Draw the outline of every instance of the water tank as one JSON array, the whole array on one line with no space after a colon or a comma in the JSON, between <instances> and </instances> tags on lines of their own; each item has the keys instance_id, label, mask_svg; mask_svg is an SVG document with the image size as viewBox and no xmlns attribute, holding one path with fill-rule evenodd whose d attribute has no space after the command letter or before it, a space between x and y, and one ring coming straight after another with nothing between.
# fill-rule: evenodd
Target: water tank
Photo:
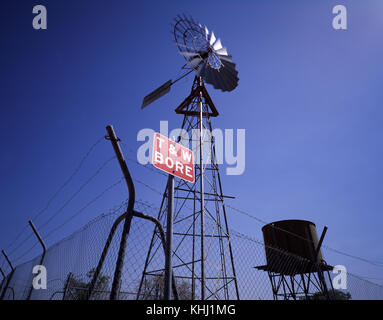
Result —
<instances>
[{"instance_id":1,"label":"water tank","mask_svg":"<svg viewBox=\"0 0 383 320\"><path fill-rule=\"evenodd\" d=\"M318 254L318 261L315 257L315 252L318 245L318 238L315 224L309 221L301 220L282 220L265 225L262 229L265 245L267 263L270 269L275 270L273 271L284 273L284 266L291 265L292 258L297 256L307 260L320 262L322 259L322 255L320 251ZM304 273L304 270L295 270L299 273ZM276 250L272 248L277 248L282 250Z\"/></svg>"}]
</instances>

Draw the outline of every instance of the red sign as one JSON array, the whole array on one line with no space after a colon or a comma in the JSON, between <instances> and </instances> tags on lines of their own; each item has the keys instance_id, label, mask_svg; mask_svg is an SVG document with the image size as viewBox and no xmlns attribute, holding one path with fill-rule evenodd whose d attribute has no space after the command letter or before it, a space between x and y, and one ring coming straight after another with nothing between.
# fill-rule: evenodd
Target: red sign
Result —
<instances>
[{"instance_id":1,"label":"red sign","mask_svg":"<svg viewBox=\"0 0 383 320\"><path fill-rule=\"evenodd\" d=\"M189 149L181 145L170 140L164 136L158 133L154 133L153 144L152 162L155 167L168 173L187 181L192 182L195 180L193 152Z\"/></svg>"}]
</instances>

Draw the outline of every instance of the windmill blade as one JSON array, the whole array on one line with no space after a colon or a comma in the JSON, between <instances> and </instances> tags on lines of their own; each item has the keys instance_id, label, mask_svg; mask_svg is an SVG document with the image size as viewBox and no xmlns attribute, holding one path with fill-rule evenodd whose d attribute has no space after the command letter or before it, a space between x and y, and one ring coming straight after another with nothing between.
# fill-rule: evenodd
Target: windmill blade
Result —
<instances>
[{"instance_id":1,"label":"windmill blade","mask_svg":"<svg viewBox=\"0 0 383 320\"><path fill-rule=\"evenodd\" d=\"M214 32L212 32L209 40L210 45L214 45L213 44L216 40L216 38L214 34Z\"/></svg>"},{"instance_id":2,"label":"windmill blade","mask_svg":"<svg viewBox=\"0 0 383 320\"><path fill-rule=\"evenodd\" d=\"M210 69L209 73L211 73L205 79L206 82L213 85L215 89L219 89L223 91L230 91L234 90L237 86L238 82L239 79L231 75L229 76L227 72L222 70L218 71L214 69Z\"/></svg>"},{"instance_id":3,"label":"windmill blade","mask_svg":"<svg viewBox=\"0 0 383 320\"><path fill-rule=\"evenodd\" d=\"M235 64L233 63L228 64L230 65L227 64L222 68L221 73L223 77L225 77L227 82L227 86L223 89L221 90L226 91L231 91L235 89L237 87L239 79L238 76L238 72L239 71L235 70Z\"/></svg>"},{"instance_id":4,"label":"windmill blade","mask_svg":"<svg viewBox=\"0 0 383 320\"><path fill-rule=\"evenodd\" d=\"M203 61L205 61L200 57L199 56L195 58L188 61L187 63L191 68L196 69L197 66Z\"/></svg>"},{"instance_id":5,"label":"windmill blade","mask_svg":"<svg viewBox=\"0 0 383 320\"><path fill-rule=\"evenodd\" d=\"M232 86L233 82L236 82L236 79L230 74L225 70L227 69L221 68L223 69L219 72L222 79L222 81L224 84L224 88L226 89L230 89ZM229 91L227 90L222 90L225 91Z\"/></svg>"},{"instance_id":6,"label":"windmill blade","mask_svg":"<svg viewBox=\"0 0 383 320\"><path fill-rule=\"evenodd\" d=\"M177 31L182 33L182 30L180 28L179 23L176 19L175 21L177 22L171 24L173 29L174 29L173 32L174 34L174 30L178 30Z\"/></svg>"},{"instance_id":7,"label":"windmill blade","mask_svg":"<svg viewBox=\"0 0 383 320\"><path fill-rule=\"evenodd\" d=\"M224 61L229 62L233 63L232 62L232 56L230 55L224 55L218 54L219 58Z\"/></svg>"},{"instance_id":8,"label":"windmill blade","mask_svg":"<svg viewBox=\"0 0 383 320\"><path fill-rule=\"evenodd\" d=\"M195 57L199 56L197 53L185 51L180 51L179 53L185 57Z\"/></svg>"},{"instance_id":9,"label":"windmill blade","mask_svg":"<svg viewBox=\"0 0 383 320\"><path fill-rule=\"evenodd\" d=\"M209 31L205 25L205 32L206 40L209 40Z\"/></svg>"},{"instance_id":10,"label":"windmill blade","mask_svg":"<svg viewBox=\"0 0 383 320\"><path fill-rule=\"evenodd\" d=\"M231 75L237 79L238 79L238 72L235 68L235 64L231 62L225 62L222 69L226 71L231 74Z\"/></svg>"},{"instance_id":11,"label":"windmill blade","mask_svg":"<svg viewBox=\"0 0 383 320\"><path fill-rule=\"evenodd\" d=\"M216 37L214 32L210 30L204 25L196 22L191 18L184 15L176 17L177 25L174 29L174 37L180 53L186 59L186 65L190 68L190 72L195 72L197 77L202 77L205 82L213 85L217 89L224 91L232 91L239 83L238 72L235 65L232 60L232 56L228 53L227 48L222 45L221 39Z\"/></svg>"},{"instance_id":12,"label":"windmill blade","mask_svg":"<svg viewBox=\"0 0 383 320\"><path fill-rule=\"evenodd\" d=\"M184 19L190 28L195 30L201 32L201 34L203 33L203 29L202 26L193 20L192 16L188 17L186 16L188 15L183 14Z\"/></svg>"},{"instance_id":13,"label":"windmill blade","mask_svg":"<svg viewBox=\"0 0 383 320\"><path fill-rule=\"evenodd\" d=\"M199 25L202 31L202 29L203 29L200 23L198 23L194 20L192 16L190 16L190 18L191 22L195 25Z\"/></svg>"},{"instance_id":14,"label":"windmill blade","mask_svg":"<svg viewBox=\"0 0 383 320\"><path fill-rule=\"evenodd\" d=\"M222 44L220 39L217 39L213 45L213 49L216 51L217 51L223 48Z\"/></svg>"},{"instance_id":15,"label":"windmill blade","mask_svg":"<svg viewBox=\"0 0 383 320\"><path fill-rule=\"evenodd\" d=\"M177 45L178 46L185 48L192 51L193 52L195 52L195 48L189 46L178 42L175 42Z\"/></svg>"},{"instance_id":16,"label":"windmill blade","mask_svg":"<svg viewBox=\"0 0 383 320\"><path fill-rule=\"evenodd\" d=\"M215 89L219 89L223 91L232 91L237 87L239 79L238 76L238 71L236 71L234 62L229 61L225 61L222 65L220 69L215 69L208 66L201 71L201 75L205 81L205 82L213 85Z\"/></svg>"},{"instance_id":17,"label":"windmill blade","mask_svg":"<svg viewBox=\"0 0 383 320\"><path fill-rule=\"evenodd\" d=\"M206 62L206 65L202 72L201 73L202 78L208 83L213 84L211 83L215 83L216 79L215 78L215 72L216 70L211 68Z\"/></svg>"},{"instance_id":18,"label":"windmill blade","mask_svg":"<svg viewBox=\"0 0 383 320\"><path fill-rule=\"evenodd\" d=\"M219 88L222 89L224 87L221 82L221 79L218 73L214 70L210 70L209 75L210 73L210 77L208 77L209 81L208 83L212 83L215 88ZM213 80L210 80L211 79Z\"/></svg>"},{"instance_id":19,"label":"windmill blade","mask_svg":"<svg viewBox=\"0 0 383 320\"><path fill-rule=\"evenodd\" d=\"M181 15L177 15L178 20L175 20L180 23L180 25L185 29L183 30L187 30L188 29L188 25L186 21L185 22L185 18L184 20Z\"/></svg>"},{"instance_id":20,"label":"windmill blade","mask_svg":"<svg viewBox=\"0 0 383 320\"><path fill-rule=\"evenodd\" d=\"M193 28L195 26L190 20L191 16L190 18L186 16L186 14L181 15L183 16L183 20L187 23L189 27Z\"/></svg>"},{"instance_id":21,"label":"windmill blade","mask_svg":"<svg viewBox=\"0 0 383 320\"><path fill-rule=\"evenodd\" d=\"M238 76L238 72L234 69L227 68L223 68L221 72L224 74L233 81L237 81L239 80Z\"/></svg>"},{"instance_id":22,"label":"windmill blade","mask_svg":"<svg viewBox=\"0 0 383 320\"><path fill-rule=\"evenodd\" d=\"M238 72L235 68L235 66L233 67L229 67L225 66L224 69L225 70L229 73L233 75L237 80L239 80L238 76Z\"/></svg>"},{"instance_id":23,"label":"windmill blade","mask_svg":"<svg viewBox=\"0 0 383 320\"><path fill-rule=\"evenodd\" d=\"M223 67L227 69L232 70L236 72L238 72L235 69L235 63L234 63L231 61L226 61L223 63Z\"/></svg>"},{"instance_id":24,"label":"windmill blade","mask_svg":"<svg viewBox=\"0 0 383 320\"><path fill-rule=\"evenodd\" d=\"M220 55L228 56L228 53L226 47L223 47L223 48L216 50L216 52L219 56Z\"/></svg>"},{"instance_id":25,"label":"windmill blade","mask_svg":"<svg viewBox=\"0 0 383 320\"><path fill-rule=\"evenodd\" d=\"M238 79L237 75L235 75L232 73L228 71L228 69L223 68L223 69L221 72L226 81L227 87L228 89L231 89L231 90L227 90L229 91L233 90L233 89L230 88L235 88L237 85L239 79Z\"/></svg>"},{"instance_id":26,"label":"windmill blade","mask_svg":"<svg viewBox=\"0 0 383 320\"><path fill-rule=\"evenodd\" d=\"M169 80L161 86L146 96L144 98L143 102L141 106L141 109L143 109L161 97L170 92L171 84L172 86L173 82L172 80Z\"/></svg>"}]
</instances>

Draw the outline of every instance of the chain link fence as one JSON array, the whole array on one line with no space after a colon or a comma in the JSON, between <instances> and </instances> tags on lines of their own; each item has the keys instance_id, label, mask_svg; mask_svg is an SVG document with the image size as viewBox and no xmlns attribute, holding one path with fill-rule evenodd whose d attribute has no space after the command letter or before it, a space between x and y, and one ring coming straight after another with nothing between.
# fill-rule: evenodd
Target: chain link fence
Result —
<instances>
[{"instance_id":1,"label":"chain link fence","mask_svg":"<svg viewBox=\"0 0 383 320\"><path fill-rule=\"evenodd\" d=\"M111 229L117 218L126 212L126 202L110 213L101 215L71 235L47 249L43 264L47 271L47 289L32 290L32 281L36 275L32 273L34 266L40 264L41 256L19 265L2 280L0 287L0 294L6 300L23 300L29 298L35 300L81 300L85 299L102 300L109 299L120 244L123 222L118 225L91 295L88 295L90 284ZM351 299L364 300L368 299L379 300L383 299L383 287L347 272L347 289L334 289L332 268L324 263L315 263L273 247L265 247L264 243L231 229L230 241L232 245L238 290L240 299L245 300L302 299ZM158 250L158 254L154 256L156 260L150 263L159 270L151 276L142 277L148 250L155 230L160 231L152 221L133 216L128 242L118 298L122 300L144 300L161 299L163 288L163 271L165 259L160 241L152 250ZM175 270L175 285L179 299L191 299L192 284L188 279L178 278ZM143 202L138 201L135 206L136 210L154 217L158 214L158 210ZM228 292L229 298L236 299L234 288L232 285ZM223 299L226 297L210 294L210 299ZM209 268L217 268L217 264L210 260ZM184 250L191 250L192 243L184 245ZM198 280L195 289L198 292ZM198 299L198 294L194 297Z\"/></svg>"}]
</instances>

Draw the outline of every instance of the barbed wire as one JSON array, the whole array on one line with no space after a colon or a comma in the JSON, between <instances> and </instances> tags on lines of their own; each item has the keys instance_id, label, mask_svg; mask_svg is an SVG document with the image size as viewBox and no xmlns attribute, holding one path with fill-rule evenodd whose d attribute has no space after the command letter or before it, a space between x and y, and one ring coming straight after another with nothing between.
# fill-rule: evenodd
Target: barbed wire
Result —
<instances>
[{"instance_id":1,"label":"barbed wire","mask_svg":"<svg viewBox=\"0 0 383 320\"><path fill-rule=\"evenodd\" d=\"M45 212L53 201L60 193L72 180L80 170L84 163L91 153L100 142L104 140L104 135L94 142L84 155L75 169L69 177L58 189L48 201L44 208L39 211L32 219L32 220L36 221L41 214ZM18 240L25 232L29 228L28 224L26 224L23 229L19 232L12 242L6 247L9 252L10 256L28 240L29 240L32 235L32 233L26 238L22 241L18 245L14 250L11 250L16 244Z\"/></svg>"},{"instance_id":2,"label":"barbed wire","mask_svg":"<svg viewBox=\"0 0 383 320\"><path fill-rule=\"evenodd\" d=\"M106 193L121 183L124 179L122 176L119 180L103 190L103 191L90 201L84 206L80 209L74 214L62 223L56 227L54 228L45 235L43 237L44 240L48 239L48 238L80 214L85 210L91 205L99 199ZM35 248L38 243L36 241L36 243L17 258L14 261L16 262L20 260L27 254L32 250Z\"/></svg>"},{"instance_id":3,"label":"barbed wire","mask_svg":"<svg viewBox=\"0 0 383 320\"><path fill-rule=\"evenodd\" d=\"M356 259L373 265L379 267L383 267L383 262L378 261L374 261L357 256L346 253L328 246L329 245L322 245L322 247L326 249L335 253L340 254L346 256L350 258Z\"/></svg>"},{"instance_id":4,"label":"barbed wire","mask_svg":"<svg viewBox=\"0 0 383 320\"><path fill-rule=\"evenodd\" d=\"M106 193L121 183L124 179L124 177L121 177L118 181L114 183L105 189L99 194L74 214L58 226L53 229L48 233L44 236L44 239L48 239L54 232L56 232L80 214L85 210L91 205L99 199Z\"/></svg>"},{"instance_id":5,"label":"barbed wire","mask_svg":"<svg viewBox=\"0 0 383 320\"><path fill-rule=\"evenodd\" d=\"M71 181L74 177L80 170L85 161L89 156L92 151L99 143L105 139L104 136L100 138L89 148L89 149L83 157L78 165L70 176L59 188L55 193L48 201L45 207L31 219L35 221L42 213L46 211L51 203L58 195Z\"/></svg>"},{"instance_id":6,"label":"barbed wire","mask_svg":"<svg viewBox=\"0 0 383 320\"><path fill-rule=\"evenodd\" d=\"M86 186L100 173L104 167L114 159L117 157L115 155L104 162L80 187L64 204L61 208L47 220L44 224L40 225L39 230L41 230L45 227L70 203L85 187Z\"/></svg>"},{"instance_id":7,"label":"barbed wire","mask_svg":"<svg viewBox=\"0 0 383 320\"><path fill-rule=\"evenodd\" d=\"M156 189L152 187L140 180L135 178L133 178L133 182L134 181L142 185L152 191L152 192L162 196L163 194L163 192L161 192Z\"/></svg>"},{"instance_id":8,"label":"barbed wire","mask_svg":"<svg viewBox=\"0 0 383 320\"><path fill-rule=\"evenodd\" d=\"M369 260L361 257L343 252L337 249L332 248L326 245L322 245L322 247L326 249L345 256L365 262L378 267L383 267L383 262ZM260 223L264 225L269 224L269 222L267 222L243 210L234 207L225 203L225 206L235 211L255 220ZM278 227L274 225L272 227L278 230L289 234L302 240L307 241L312 243L313 241L310 239L303 237L302 236L289 231ZM163 193L139 180L135 179L132 180L136 181L155 193L161 195L163 195ZM147 166L143 165L142 166L146 168L146 167Z\"/></svg>"},{"instance_id":9,"label":"barbed wire","mask_svg":"<svg viewBox=\"0 0 383 320\"><path fill-rule=\"evenodd\" d=\"M342 255L362 261L373 265L379 267L383 267L383 263L381 262L374 261L367 259L354 255L349 254L333 248L326 245L322 245L322 247L326 249ZM253 219L263 224L269 224L269 223L249 213L226 204L226 208L227 207L235 211ZM306 241L313 243L314 242L310 239L305 238L299 235L289 231L281 228L274 225L271 225L271 227L275 228L275 229L293 236Z\"/></svg>"},{"instance_id":10,"label":"barbed wire","mask_svg":"<svg viewBox=\"0 0 383 320\"><path fill-rule=\"evenodd\" d=\"M359 291L355 291L356 293L364 295L361 297L371 297L371 294L374 294L374 297L378 297L378 293L382 291L375 294L376 290L381 290L382 286L376 283L367 280L369 277L360 276L349 272L347 272L347 275L352 277L351 280L356 281L354 279L364 281L362 282L356 282L358 285L357 289L355 286L352 287ZM103 219L108 215L102 214L97 217L91 221L85 226L76 231L69 236L57 242L47 250L50 251L61 244L65 241L69 240L83 231L88 228L92 228L92 224L93 225ZM264 248L263 242L257 240L252 237L245 234L236 230L230 229L230 233L234 236L238 237L251 242L255 244L259 249ZM18 290L22 290L22 288L29 288L30 286L25 284L25 279L18 280L17 278L13 280L13 285L17 284ZM249 290L248 287L245 287L245 281L250 281L250 279L255 279L254 277L244 279L244 274L241 274L239 281L242 281L242 290ZM153 209L158 209L152 204L144 200L137 199L137 203L143 205L150 207ZM76 272L75 277L78 281L82 279L81 274L86 280L88 272L83 272ZM258 276L255 281L262 283L262 289L266 283L260 281L265 281L265 278L260 278L262 277ZM262 293L257 293L257 297L260 294L264 298L268 296L268 292L267 294L266 291L262 291ZM60 281L65 282L64 278L58 278L53 281ZM119 208L126 207L126 199ZM366 289L363 289L366 284L369 290L367 293ZM246 247L247 255L250 247ZM295 256L292 255L291 257L295 262ZM351 289L352 294L354 295L354 289ZM252 259L251 261L249 266L252 266ZM132 261L136 261L133 258ZM136 269L134 272L138 272ZM134 291L133 294L137 294ZM106 298L109 296L107 294ZM19 266L15 267L18 268ZM132 268L128 269L131 270Z\"/></svg>"},{"instance_id":11,"label":"barbed wire","mask_svg":"<svg viewBox=\"0 0 383 320\"><path fill-rule=\"evenodd\" d=\"M335 249L327 245L322 244L322 248L324 248L335 253L365 262L378 267L383 267L383 262L375 261L374 261L344 252L337 249ZM271 224L249 213L226 204L226 208L227 207L255 220L263 224ZM310 239L305 238L300 235L294 233L276 226L275 225L271 225L271 227L275 229L288 234L305 241L313 243L314 242Z\"/></svg>"},{"instance_id":12,"label":"barbed wire","mask_svg":"<svg viewBox=\"0 0 383 320\"><path fill-rule=\"evenodd\" d=\"M104 194L118 185L125 179L122 176L118 181L111 185L90 201L83 207L75 213L75 214L58 226L50 231L50 232L43 237L44 240L48 239L54 232L56 232L74 218L82 212L93 203L103 196ZM127 206L127 201L129 200L124 200L120 205L115 208L110 210L108 214L102 214L97 217L86 224L86 225L74 232L70 235L57 242L51 246L48 250L71 238L75 235L82 231L83 231L101 218L105 217L105 216L114 214L116 212L120 211L122 207ZM34 244L12 261L15 263L17 263L35 248L39 243L36 241ZM141 199L137 199L136 202L137 203L155 210L159 210L160 209L153 204Z\"/></svg>"},{"instance_id":13,"label":"barbed wire","mask_svg":"<svg viewBox=\"0 0 383 320\"><path fill-rule=\"evenodd\" d=\"M8 250L9 250L15 245L17 241L21 236L28 228L28 225L26 224L23 229L19 232L14 240L6 247L7 249ZM11 255L11 252L10 253Z\"/></svg>"},{"instance_id":14,"label":"barbed wire","mask_svg":"<svg viewBox=\"0 0 383 320\"><path fill-rule=\"evenodd\" d=\"M57 242L47 250L50 251L64 242L72 238L86 229L97 223L111 213L107 214L102 214L97 217L91 221L85 226L72 233L71 235ZM362 283L358 283L360 286L364 284L370 286L368 287L369 292L362 291L359 291L367 297L371 294L370 292L376 292L370 290L376 290L377 287L382 288L382 286L367 280L365 280L369 277L358 276L349 272L346 273L354 278L364 281ZM230 233L234 236L250 241L260 248L264 248L264 244L260 241L253 238L245 234L232 229L230 229ZM158 210L158 208L153 204L141 199L136 199L136 203L151 208L154 210ZM13 284L17 283L20 291L22 286L23 288L24 280L19 281L15 278ZM119 206L119 210L122 208L126 209L127 200L123 200L125 201ZM82 278L77 275L86 274L87 273L78 273L77 271L76 276L78 278ZM256 281L265 281L259 277L258 277ZM64 282L65 278L62 278L63 283ZM29 288L29 286L25 286L25 288ZM263 295L267 293L262 292ZM133 258L132 261L136 261ZM60 280L59 278L54 280ZM248 252L249 247L246 252ZM139 272L135 270L134 272ZM15 267L18 268L19 266Z\"/></svg>"},{"instance_id":15,"label":"barbed wire","mask_svg":"<svg viewBox=\"0 0 383 320\"><path fill-rule=\"evenodd\" d=\"M77 211L69 218L59 225L47 232L43 238L47 239L85 210L93 203L102 197L107 192L112 189L123 181L123 177L116 182L105 189L93 199ZM70 177L64 183L52 197L48 200L47 205L34 217L35 221L43 212L47 210L53 200L69 183L78 172L89 155L96 145L102 141L104 136L93 145L82 159ZM61 208L42 225L39 229L44 229L69 203L81 192L83 188L93 180L109 162L117 157L114 156L105 162L100 167L64 204ZM382 267L383 263L363 258L343 252L339 250L323 245L323 247L336 253L368 263L372 264L375 266ZM269 223L248 212L234 207L225 203L226 207L227 207L254 220L263 225ZM167 174L155 169L149 164L145 165L130 157L126 157L127 160L148 170L162 176L168 176ZM163 196L164 192L159 191L152 186L138 179L133 179L135 182L140 184L155 194ZM236 235L263 245L263 243L235 230L229 230ZM272 226L275 228L304 240L312 242L312 240L275 226ZM135 202L146 206L155 210L160 210L152 204L140 199ZM35 248L38 243L37 241L33 246L13 261L16 262L20 260L34 248ZM14 249L10 254L14 254L26 240L24 240L21 244ZM24 232L21 232L17 236L12 245L19 239ZM128 148L129 153L135 153L132 149ZM32 233L26 238L28 239L34 234ZM28 226L25 226L22 231L25 231ZM66 239L64 239L56 243L60 243ZM363 277L366 279L369 277Z\"/></svg>"},{"instance_id":16,"label":"barbed wire","mask_svg":"<svg viewBox=\"0 0 383 320\"><path fill-rule=\"evenodd\" d=\"M260 245L266 247L266 245L260 241L250 236L233 229L230 229L230 234L242 239L255 243L256 245ZM357 275L348 271L347 270L347 274L355 277L370 283L372 284L383 288L383 286L379 284L371 282L372 281L366 280L368 279L383 280L383 278L366 277L364 276ZM290 255L295 257L295 255L285 251L282 253L286 256ZM269 247L273 250L279 250L273 247Z\"/></svg>"},{"instance_id":17,"label":"barbed wire","mask_svg":"<svg viewBox=\"0 0 383 320\"><path fill-rule=\"evenodd\" d=\"M29 253L37 246L38 242L35 242L29 249L23 252L23 253L13 260L14 263L16 263L20 261L23 257Z\"/></svg>"},{"instance_id":18,"label":"barbed wire","mask_svg":"<svg viewBox=\"0 0 383 320\"><path fill-rule=\"evenodd\" d=\"M146 164L142 164L140 163L136 160L132 158L128 157L126 157L127 160L148 170L159 175L161 175L166 177L169 175L162 171L154 168L151 163Z\"/></svg>"},{"instance_id":19,"label":"barbed wire","mask_svg":"<svg viewBox=\"0 0 383 320\"><path fill-rule=\"evenodd\" d=\"M340 251L340 250L332 248L326 245L322 245L322 247L330 251L355 259L374 265L374 266L383 267L383 262L378 261L374 261ZM227 204L224 205L229 208L233 210L250 218L255 220L263 225L269 224L269 223L259 218L254 215L244 211L244 210L239 209ZM167 176L167 175L159 170L154 170L156 169L151 168L150 163L145 165L140 163L136 160L129 157L127 157L128 160L145 168L160 175ZM294 233L284 229L278 227L274 225L272 225L273 228L291 235L305 241L314 242L310 239L306 238ZM163 193L157 190L141 181L137 179L132 179L146 187L150 190L157 194L162 195ZM134 153L134 151L124 143L121 142L127 149L129 153Z\"/></svg>"},{"instance_id":20,"label":"barbed wire","mask_svg":"<svg viewBox=\"0 0 383 320\"><path fill-rule=\"evenodd\" d=\"M53 247L57 246L66 241L72 238L76 235L84 231L98 221L106 217L108 217L114 215L118 212L120 212L123 207L127 207L128 203L128 199L121 201L120 205L114 206L113 208L109 209L109 212L105 214L106 213L103 213L91 220L83 226L68 236L65 237L54 244L50 247L47 251L51 250Z\"/></svg>"},{"instance_id":21,"label":"barbed wire","mask_svg":"<svg viewBox=\"0 0 383 320\"><path fill-rule=\"evenodd\" d=\"M104 162L79 188L64 204L64 205L60 207L61 208L54 213L45 223L40 226L39 227L39 231L43 230L58 214L62 212L77 195L96 177L106 166L109 163L114 159L117 157L115 155ZM33 236L33 232L31 231L29 235L9 254L9 256L13 256L17 251L20 248Z\"/></svg>"},{"instance_id":22,"label":"barbed wire","mask_svg":"<svg viewBox=\"0 0 383 320\"><path fill-rule=\"evenodd\" d=\"M11 257L24 245L26 244L29 239L31 239L33 235L33 231L31 230L30 229L29 235L21 242L20 243L12 252L10 252L8 256Z\"/></svg>"}]
</instances>

